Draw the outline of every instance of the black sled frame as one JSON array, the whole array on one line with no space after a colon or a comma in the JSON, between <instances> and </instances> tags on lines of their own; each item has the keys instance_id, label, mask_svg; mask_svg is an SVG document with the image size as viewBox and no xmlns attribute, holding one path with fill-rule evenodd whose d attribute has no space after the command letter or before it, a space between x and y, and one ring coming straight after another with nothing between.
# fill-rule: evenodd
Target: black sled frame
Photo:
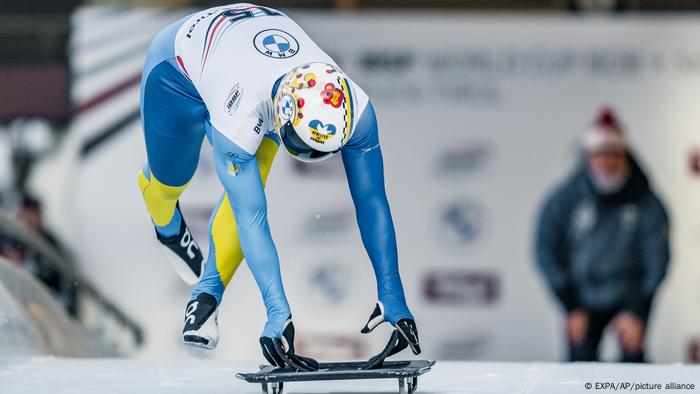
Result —
<instances>
[{"instance_id":1,"label":"black sled frame","mask_svg":"<svg viewBox=\"0 0 700 394\"><path fill-rule=\"evenodd\" d=\"M311 372L304 371L298 372L289 367L279 368L269 365L261 365L259 372L249 373L239 373L235 376L250 383L257 383L262 385L263 394L279 394L283 392L284 382L317 381L344 380L391 379L397 379L399 384L399 394L412 394L417 390L418 376L430 371L436 361L420 360L412 361L384 361L382 368L367 370L361 369L367 362L341 362L319 363L319 370Z\"/></svg>"}]
</instances>

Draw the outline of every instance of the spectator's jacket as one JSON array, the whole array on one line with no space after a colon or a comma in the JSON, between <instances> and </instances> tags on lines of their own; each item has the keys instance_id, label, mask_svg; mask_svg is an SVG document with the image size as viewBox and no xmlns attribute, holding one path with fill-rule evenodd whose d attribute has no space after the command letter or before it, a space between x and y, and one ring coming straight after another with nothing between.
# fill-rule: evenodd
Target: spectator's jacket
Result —
<instances>
[{"instance_id":1,"label":"spectator's jacket","mask_svg":"<svg viewBox=\"0 0 700 394\"><path fill-rule=\"evenodd\" d=\"M568 312L577 309L592 310L615 310L631 312L643 320L647 319L654 294L665 275L669 258L669 220L663 205L651 189L647 178L632 157L632 170L629 180L620 192L610 195L601 195L596 192L585 165L580 168L548 198L540 214L535 245L537 262L548 284Z\"/></svg>"}]
</instances>

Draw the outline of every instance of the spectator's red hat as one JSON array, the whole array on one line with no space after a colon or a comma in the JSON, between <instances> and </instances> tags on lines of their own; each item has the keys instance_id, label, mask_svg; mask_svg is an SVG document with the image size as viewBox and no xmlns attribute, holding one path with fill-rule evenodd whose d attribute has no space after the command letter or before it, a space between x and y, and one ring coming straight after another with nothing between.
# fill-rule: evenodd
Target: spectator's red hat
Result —
<instances>
[{"instance_id":1,"label":"spectator's red hat","mask_svg":"<svg viewBox=\"0 0 700 394\"><path fill-rule=\"evenodd\" d=\"M608 107L605 107L600 110L596 119L593 123L584 133L582 140L583 147L588 152L596 152L610 150L619 151L623 151L627 150L627 142L622 127L618 121L612 109Z\"/></svg>"}]
</instances>

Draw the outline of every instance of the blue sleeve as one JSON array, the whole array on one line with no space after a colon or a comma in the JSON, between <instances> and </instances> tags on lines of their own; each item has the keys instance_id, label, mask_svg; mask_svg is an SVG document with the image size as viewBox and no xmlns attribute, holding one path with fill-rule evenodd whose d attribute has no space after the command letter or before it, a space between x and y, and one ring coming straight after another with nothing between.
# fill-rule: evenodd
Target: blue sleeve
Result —
<instances>
[{"instance_id":1,"label":"blue sleeve","mask_svg":"<svg viewBox=\"0 0 700 394\"><path fill-rule=\"evenodd\" d=\"M362 114L351 139L342 150L342 157L361 235L362 241L372 263L376 278L379 300L384 306L384 317L393 325L403 318L413 318L406 304L403 287L399 273L395 231L385 191L382 154L379 144L376 115L370 101Z\"/></svg>"},{"instance_id":2,"label":"blue sleeve","mask_svg":"<svg viewBox=\"0 0 700 394\"><path fill-rule=\"evenodd\" d=\"M573 311L579 307L578 298L574 287L570 279L566 249L566 230L568 221L570 200L563 189L559 189L547 200L540 214L536 233L535 246L536 259L538 266L551 290L561 303L566 311Z\"/></svg>"},{"instance_id":3,"label":"blue sleeve","mask_svg":"<svg viewBox=\"0 0 700 394\"><path fill-rule=\"evenodd\" d=\"M267 218L266 200L257 162L255 156L245 151L216 130L212 130L212 141L216 171L228 195L233 209L240 242L246 261L262 295L268 318L262 335L273 338L281 337L285 322L291 313L284 291L280 272L279 261L275 245L272 239Z\"/></svg>"},{"instance_id":4,"label":"blue sleeve","mask_svg":"<svg viewBox=\"0 0 700 394\"><path fill-rule=\"evenodd\" d=\"M639 244L641 249L640 254L640 261L643 267L643 276L637 292L631 296L624 308L644 320L648 318L652 302L657 289L661 284L666 275L670 258L669 236L670 226L668 215L664 207L656 196L651 196L648 204L643 205L642 221L640 231Z\"/></svg>"}]
</instances>

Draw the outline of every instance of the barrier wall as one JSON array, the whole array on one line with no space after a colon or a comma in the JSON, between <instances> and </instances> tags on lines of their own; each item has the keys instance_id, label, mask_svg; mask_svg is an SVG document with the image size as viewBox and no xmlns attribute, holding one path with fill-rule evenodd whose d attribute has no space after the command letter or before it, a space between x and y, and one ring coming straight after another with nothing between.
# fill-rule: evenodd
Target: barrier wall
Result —
<instances>
[{"instance_id":1,"label":"barrier wall","mask_svg":"<svg viewBox=\"0 0 700 394\"><path fill-rule=\"evenodd\" d=\"M560 312L536 271L531 251L534 221L542 199L578 160L576 140L600 106L610 104L618 111L636 151L672 214L673 260L671 270L657 298L649 335L649 353L653 361L684 361L694 337L699 336L698 290L700 247L700 172L698 164L700 116L696 115L700 92L700 25L696 17L657 17L591 18L529 15L525 17L443 13L407 13L337 14L289 12L372 98L377 110L386 171L387 189L397 230L402 274L409 301L417 317L426 356L447 359L506 360L557 360L564 354ZM76 15L74 44L75 98L84 110L77 119L66 151L73 149L76 158L63 211L53 210L54 223L62 223L84 263L81 268L109 296L146 326L148 342L144 355L187 355L178 339L189 288L179 283L157 248L136 184L135 174L145 159L138 114L138 75L148 41L162 27L183 13L146 10L112 12L99 8L86 8ZM364 357L382 348L387 330L365 339L358 334L375 301L372 271L360 241L339 159L314 166L301 165L280 152L270 175L267 192L271 226L281 256L284 278L303 350L327 358ZM243 267L233 280L220 314L221 341L215 357L259 359L257 339L264 322L263 308L249 272ZM208 215L220 192L205 143L197 178L182 198L183 210L203 246ZM48 164L37 186L50 190L52 170ZM92 99L117 87L116 93L96 102ZM103 145L89 145L103 135L110 137Z\"/></svg>"},{"instance_id":2,"label":"barrier wall","mask_svg":"<svg viewBox=\"0 0 700 394\"><path fill-rule=\"evenodd\" d=\"M62 305L55 301L49 290L29 273L0 257L0 355L5 356L21 356L42 354L71 357L92 357L116 355L116 349L111 348L100 342L94 334L87 331L67 315Z\"/></svg>"}]
</instances>

